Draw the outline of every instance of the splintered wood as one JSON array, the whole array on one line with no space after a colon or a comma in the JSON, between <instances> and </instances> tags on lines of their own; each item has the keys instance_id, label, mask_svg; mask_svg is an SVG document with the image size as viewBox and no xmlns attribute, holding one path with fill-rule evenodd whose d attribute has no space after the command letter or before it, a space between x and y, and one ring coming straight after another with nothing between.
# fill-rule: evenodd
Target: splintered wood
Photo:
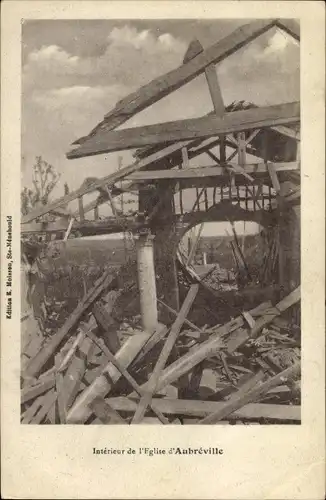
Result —
<instances>
[{"instance_id":1,"label":"splintered wood","mask_svg":"<svg viewBox=\"0 0 326 500\"><path fill-rule=\"evenodd\" d=\"M174 313L175 319L171 325L158 324L157 329L150 333L136 328L122 339L117 330L113 331L111 317L113 302L99 301L111 280L105 275L82 302L86 317L78 306L77 311L84 321L76 320L76 310L50 342L53 366L34 377L25 377L21 393L21 423L26 424L87 424L122 425L155 423L168 425L251 423L300 423L300 355L298 340L291 332L291 325L282 314L300 301L300 288L296 289L276 304L265 302L252 309L247 310L223 325L202 329L186 318L200 289L198 284L191 286L179 312L172 310L162 300L157 301ZM36 353L37 363L31 357L30 366L40 366L40 351L43 359L49 359L49 346ZM64 344L58 342L69 329L71 334Z\"/></svg>"}]
</instances>

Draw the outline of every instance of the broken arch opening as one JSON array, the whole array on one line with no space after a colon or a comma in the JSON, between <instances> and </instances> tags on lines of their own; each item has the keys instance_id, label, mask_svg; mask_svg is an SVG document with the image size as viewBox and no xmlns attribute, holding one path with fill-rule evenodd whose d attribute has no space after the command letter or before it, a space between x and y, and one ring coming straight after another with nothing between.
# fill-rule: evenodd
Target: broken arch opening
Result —
<instances>
[{"instance_id":1,"label":"broken arch opening","mask_svg":"<svg viewBox=\"0 0 326 500\"><path fill-rule=\"evenodd\" d=\"M226 220L221 222L202 222L188 229L183 235L178 246L178 252L186 269L196 275L202 283L219 292L244 292L249 290L258 291L263 287L277 283L277 236L275 228L270 226L266 228L257 222L245 220Z\"/></svg>"}]
</instances>

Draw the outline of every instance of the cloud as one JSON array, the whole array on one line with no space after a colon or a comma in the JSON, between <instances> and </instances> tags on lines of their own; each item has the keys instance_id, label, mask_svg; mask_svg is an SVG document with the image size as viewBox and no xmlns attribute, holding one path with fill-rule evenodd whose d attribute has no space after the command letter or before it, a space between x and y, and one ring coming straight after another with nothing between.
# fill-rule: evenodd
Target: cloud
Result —
<instances>
[{"instance_id":1,"label":"cloud","mask_svg":"<svg viewBox=\"0 0 326 500\"><path fill-rule=\"evenodd\" d=\"M102 55L90 57L79 57L69 53L56 45L45 46L28 54L23 71L23 84L25 90L39 88L57 88L73 86L108 86L114 84L122 84L133 90L155 77L172 69L180 64L187 47L186 43L168 33L158 36L149 30L138 30L132 26L127 25L113 28L107 37L107 45Z\"/></svg>"},{"instance_id":2,"label":"cloud","mask_svg":"<svg viewBox=\"0 0 326 500\"><path fill-rule=\"evenodd\" d=\"M276 29L274 33L270 38L267 46L264 50L262 55L267 56L271 54L278 54L286 51L289 47L293 46L298 47L298 43L289 35L280 29Z\"/></svg>"},{"instance_id":3,"label":"cloud","mask_svg":"<svg viewBox=\"0 0 326 500\"><path fill-rule=\"evenodd\" d=\"M51 45L49 46L43 46L40 50L31 52L28 57L30 61L44 64L48 61L52 62L50 63L56 62L65 66L70 65L76 66L79 60L79 56L71 56L65 51L57 45Z\"/></svg>"}]
</instances>

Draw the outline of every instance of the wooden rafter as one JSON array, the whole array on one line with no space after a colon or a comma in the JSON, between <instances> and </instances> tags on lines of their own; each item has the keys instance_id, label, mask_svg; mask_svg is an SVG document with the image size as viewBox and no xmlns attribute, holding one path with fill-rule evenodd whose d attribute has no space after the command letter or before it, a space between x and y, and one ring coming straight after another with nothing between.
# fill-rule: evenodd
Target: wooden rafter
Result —
<instances>
[{"instance_id":1,"label":"wooden rafter","mask_svg":"<svg viewBox=\"0 0 326 500\"><path fill-rule=\"evenodd\" d=\"M153 144L167 143L173 141L185 141L197 138L203 138L221 134L233 133L278 125L284 125L299 122L300 118L300 106L298 102L271 106L253 108L227 113L222 117L214 116L208 116L200 118L183 120L138 127L116 131L104 132L90 139L79 147L69 152L66 156L71 159L138 147Z\"/></svg>"},{"instance_id":2,"label":"wooden rafter","mask_svg":"<svg viewBox=\"0 0 326 500\"><path fill-rule=\"evenodd\" d=\"M158 101L183 85L189 82L204 71L210 64L219 63L276 25L277 19L270 20L259 20L242 26L212 46L177 68L145 85L135 92L118 102L116 106L112 111L105 115L105 119L89 134L92 136L103 130L111 130L124 123L134 115L139 112ZM75 144L83 143L86 138L84 137L75 142Z\"/></svg>"}]
</instances>

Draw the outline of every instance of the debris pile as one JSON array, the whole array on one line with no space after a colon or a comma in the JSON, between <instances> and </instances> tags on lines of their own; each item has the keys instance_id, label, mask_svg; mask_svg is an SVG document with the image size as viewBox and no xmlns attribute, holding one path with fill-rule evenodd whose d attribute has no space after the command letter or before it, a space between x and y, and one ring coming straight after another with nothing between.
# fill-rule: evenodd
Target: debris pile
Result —
<instances>
[{"instance_id":1,"label":"debris pile","mask_svg":"<svg viewBox=\"0 0 326 500\"><path fill-rule=\"evenodd\" d=\"M137 306L139 300L132 270L134 265L127 264L115 274L105 273L95 284L57 332L46 339L37 338L29 344L22 355L23 366L21 400L21 422L27 424L119 424L156 423L169 424L300 423L300 329L288 319L287 311L300 302L300 288L296 289L276 304L268 300L242 312L236 317L231 317L223 324L198 326L190 320L192 308L200 307L200 296L205 287L200 281L189 283L183 304L179 312L174 311L158 298L158 311L168 309L175 319L169 324L158 323L155 332L144 332ZM124 313L130 303L134 304L129 315Z\"/></svg>"}]
</instances>

